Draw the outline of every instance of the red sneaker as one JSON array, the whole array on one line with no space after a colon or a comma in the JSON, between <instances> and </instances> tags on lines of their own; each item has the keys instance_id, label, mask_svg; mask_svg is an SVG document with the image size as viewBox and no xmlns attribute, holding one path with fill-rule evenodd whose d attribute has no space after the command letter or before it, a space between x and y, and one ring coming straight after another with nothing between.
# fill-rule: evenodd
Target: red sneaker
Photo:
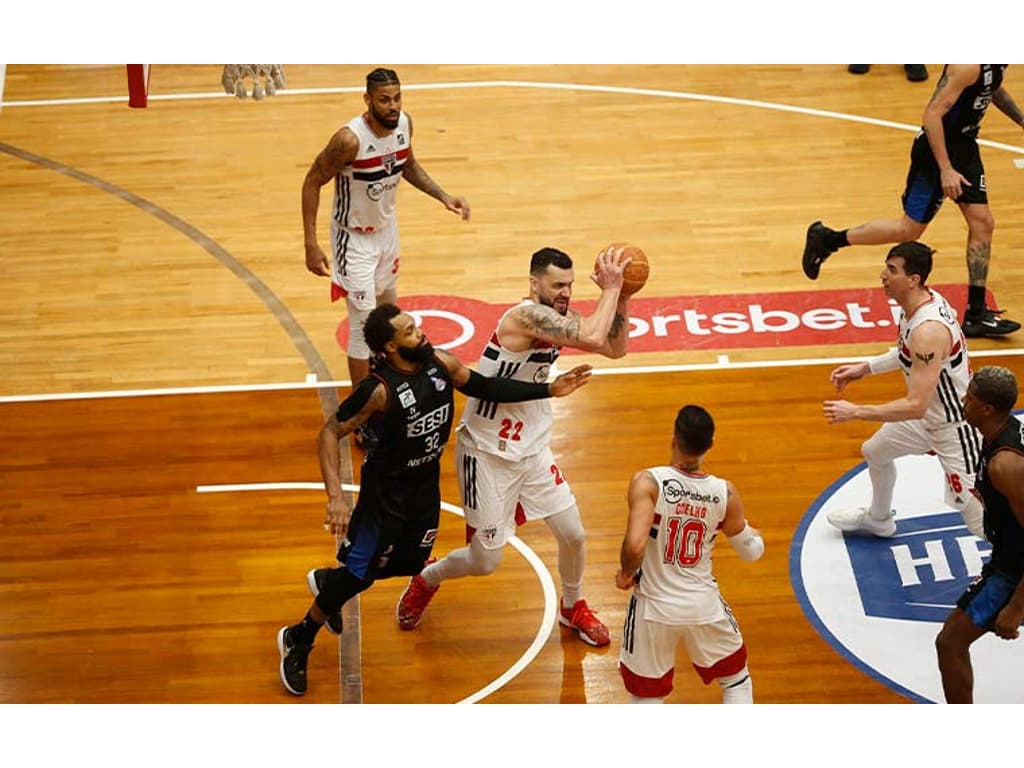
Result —
<instances>
[{"instance_id":1,"label":"red sneaker","mask_svg":"<svg viewBox=\"0 0 1024 768\"><path fill-rule=\"evenodd\" d=\"M410 581L409 585L401 597L397 605L396 612L397 621L402 630L413 630L420 624L424 611L439 588L428 585L421 575L417 574Z\"/></svg>"},{"instance_id":2,"label":"red sneaker","mask_svg":"<svg viewBox=\"0 0 1024 768\"><path fill-rule=\"evenodd\" d=\"M588 606L585 600L580 599L570 608L560 607L559 624L576 630L581 640L593 646L599 647L608 645L611 641L608 629L596 616Z\"/></svg>"}]
</instances>

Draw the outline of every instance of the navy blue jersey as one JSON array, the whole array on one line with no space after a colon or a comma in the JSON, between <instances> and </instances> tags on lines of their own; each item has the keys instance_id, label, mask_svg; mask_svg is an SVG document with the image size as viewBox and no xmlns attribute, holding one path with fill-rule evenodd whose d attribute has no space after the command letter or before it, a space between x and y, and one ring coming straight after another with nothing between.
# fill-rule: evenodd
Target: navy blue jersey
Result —
<instances>
[{"instance_id":1,"label":"navy blue jersey","mask_svg":"<svg viewBox=\"0 0 1024 768\"><path fill-rule=\"evenodd\" d=\"M973 84L964 89L953 106L943 117L943 129L947 140L955 141L957 137L975 138L979 131L980 123L983 118L995 92L1000 88L1007 64L981 64L978 77ZM945 66L942 75L946 74Z\"/></svg>"},{"instance_id":2,"label":"navy blue jersey","mask_svg":"<svg viewBox=\"0 0 1024 768\"><path fill-rule=\"evenodd\" d=\"M981 495L984 505L984 527L986 537L992 545L991 565L997 571L1018 579L1024 574L1024 530L1015 516L1006 497L993 487L987 472L989 462L994 455L1002 451L1011 451L1024 456L1024 423L1012 416L1003 431L991 441L985 440L982 450L982 461L975 483L975 488Z\"/></svg>"}]
</instances>

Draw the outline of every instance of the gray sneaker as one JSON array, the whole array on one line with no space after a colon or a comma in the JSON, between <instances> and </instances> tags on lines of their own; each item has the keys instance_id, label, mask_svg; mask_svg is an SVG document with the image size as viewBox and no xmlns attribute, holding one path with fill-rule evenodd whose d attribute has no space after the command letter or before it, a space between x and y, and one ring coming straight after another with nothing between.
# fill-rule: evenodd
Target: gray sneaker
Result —
<instances>
[{"instance_id":1,"label":"gray sneaker","mask_svg":"<svg viewBox=\"0 0 1024 768\"><path fill-rule=\"evenodd\" d=\"M870 516L868 508L863 507L853 509L835 510L828 513L827 520L831 524L843 532L868 534L884 538L891 538L896 534L897 528L893 512L884 520L876 520Z\"/></svg>"},{"instance_id":2,"label":"gray sneaker","mask_svg":"<svg viewBox=\"0 0 1024 768\"><path fill-rule=\"evenodd\" d=\"M329 569L325 568L313 569L307 573L307 585L314 597L318 596L324 584ZM339 612L328 617L325 624L329 632L336 635L341 635L343 630L343 622L341 613L339 609Z\"/></svg>"}]
</instances>

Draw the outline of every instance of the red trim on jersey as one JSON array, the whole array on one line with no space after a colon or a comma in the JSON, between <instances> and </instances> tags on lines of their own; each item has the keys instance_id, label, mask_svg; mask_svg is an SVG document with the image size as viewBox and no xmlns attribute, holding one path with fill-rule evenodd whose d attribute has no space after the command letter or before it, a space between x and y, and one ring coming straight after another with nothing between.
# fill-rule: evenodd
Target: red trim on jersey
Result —
<instances>
[{"instance_id":1,"label":"red trim on jersey","mask_svg":"<svg viewBox=\"0 0 1024 768\"><path fill-rule=\"evenodd\" d=\"M688 477L699 479L708 477L707 473L700 471L695 472L686 470L681 466L677 464L672 464L672 467L682 474Z\"/></svg>"},{"instance_id":2,"label":"red trim on jersey","mask_svg":"<svg viewBox=\"0 0 1024 768\"><path fill-rule=\"evenodd\" d=\"M656 512L654 515L653 524L655 526L660 524L662 519L662 515L661 514Z\"/></svg>"},{"instance_id":3,"label":"red trim on jersey","mask_svg":"<svg viewBox=\"0 0 1024 768\"><path fill-rule=\"evenodd\" d=\"M627 691L632 695L643 698L662 698L668 695L673 689L674 668L669 670L666 674L659 678L651 678L638 675L630 670L620 660L619 671Z\"/></svg>"},{"instance_id":4,"label":"red trim on jersey","mask_svg":"<svg viewBox=\"0 0 1024 768\"><path fill-rule=\"evenodd\" d=\"M720 677L725 677L736 674L742 670L747 663L747 651L744 643L738 650L707 668L692 664L705 685Z\"/></svg>"},{"instance_id":5,"label":"red trim on jersey","mask_svg":"<svg viewBox=\"0 0 1024 768\"><path fill-rule=\"evenodd\" d=\"M928 292L929 298L921 302L921 303L914 307L912 311L906 316L906 320L909 321L916 314L918 310L927 305L936 301L935 297L932 293L930 289L925 289L929 291Z\"/></svg>"},{"instance_id":6,"label":"red trim on jersey","mask_svg":"<svg viewBox=\"0 0 1024 768\"><path fill-rule=\"evenodd\" d=\"M383 165L383 157L392 153L385 153L378 156L371 157L355 160L351 163L352 168L357 169L375 168ZM396 163L400 161L404 161L407 157L409 153L409 147L398 150L394 153Z\"/></svg>"},{"instance_id":7,"label":"red trim on jersey","mask_svg":"<svg viewBox=\"0 0 1024 768\"><path fill-rule=\"evenodd\" d=\"M341 298L347 297L348 293L345 289L333 282L331 282L331 303L338 301Z\"/></svg>"}]
</instances>

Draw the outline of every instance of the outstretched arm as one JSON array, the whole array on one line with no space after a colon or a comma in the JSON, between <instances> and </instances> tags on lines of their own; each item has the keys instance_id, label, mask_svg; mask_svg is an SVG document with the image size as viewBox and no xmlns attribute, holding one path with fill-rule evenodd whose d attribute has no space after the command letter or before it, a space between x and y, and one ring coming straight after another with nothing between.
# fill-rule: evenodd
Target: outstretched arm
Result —
<instances>
[{"instance_id":1,"label":"outstretched arm","mask_svg":"<svg viewBox=\"0 0 1024 768\"><path fill-rule=\"evenodd\" d=\"M436 356L448 369L455 387L467 395L493 402L515 402L552 397L565 397L590 382L592 369L591 365L579 365L548 383L525 382L511 379L496 377L486 377L468 368L455 357L447 352L437 351Z\"/></svg>"},{"instance_id":2,"label":"outstretched arm","mask_svg":"<svg viewBox=\"0 0 1024 768\"><path fill-rule=\"evenodd\" d=\"M402 174L404 179L417 189L438 200L449 210L460 215L463 220L468 220L470 216L470 206L466 198L449 196L438 183L434 181L416 159L411 142L413 128L411 116L405 113L409 122L410 138L409 153Z\"/></svg>"},{"instance_id":3,"label":"outstretched arm","mask_svg":"<svg viewBox=\"0 0 1024 768\"><path fill-rule=\"evenodd\" d=\"M330 276L330 266L327 256L318 244L316 222L320 198L320 188L331 180L356 158L359 147L358 137L347 127L343 127L332 136L327 145L317 156L307 172L302 185L301 206L307 270L319 276Z\"/></svg>"},{"instance_id":4,"label":"outstretched arm","mask_svg":"<svg viewBox=\"0 0 1024 768\"><path fill-rule=\"evenodd\" d=\"M843 400L824 402L824 414L829 423L858 420L889 422L919 419L924 416L937 388L943 362L948 355L951 347L951 337L945 326L935 321L923 322L912 334L909 345L912 364L907 382L907 394L903 397L880 405L859 405Z\"/></svg>"}]
</instances>

